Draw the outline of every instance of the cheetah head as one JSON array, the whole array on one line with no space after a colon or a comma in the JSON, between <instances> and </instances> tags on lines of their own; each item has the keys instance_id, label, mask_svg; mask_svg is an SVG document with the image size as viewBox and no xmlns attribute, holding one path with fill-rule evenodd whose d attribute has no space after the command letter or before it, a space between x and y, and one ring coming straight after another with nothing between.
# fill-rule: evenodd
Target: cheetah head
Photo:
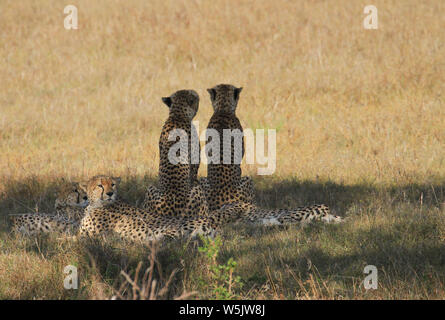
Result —
<instances>
[{"instance_id":1,"label":"cheetah head","mask_svg":"<svg viewBox=\"0 0 445 320\"><path fill-rule=\"evenodd\" d=\"M209 92L212 104L214 111L223 111L231 113L235 113L235 112L239 99L240 92L242 91L242 87L238 88L232 85L228 84L220 84L216 86L206 90Z\"/></svg>"},{"instance_id":2,"label":"cheetah head","mask_svg":"<svg viewBox=\"0 0 445 320\"><path fill-rule=\"evenodd\" d=\"M65 207L86 207L88 204L88 198L86 193L80 186L76 181L71 183L66 183L62 186L57 194L57 197L55 201L55 208L57 209Z\"/></svg>"},{"instance_id":3,"label":"cheetah head","mask_svg":"<svg viewBox=\"0 0 445 320\"><path fill-rule=\"evenodd\" d=\"M180 90L168 97L163 97L162 100L169 108L171 114L174 113L182 115L186 117L190 121L193 119L197 112L199 107L199 96L196 91L192 90Z\"/></svg>"},{"instance_id":4,"label":"cheetah head","mask_svg":"<svg viewBox=\"0 0 445 320\"><path fill-rule=\"evenodd\" d=\"M117 177L113 177L101 175L92 178L86 182L80 184L81 187L87 194L90 206L95 207L101 207L109 205L115 202L117 195L117 188L119 183L121 179Z\"/></svg>"}]
</instances>

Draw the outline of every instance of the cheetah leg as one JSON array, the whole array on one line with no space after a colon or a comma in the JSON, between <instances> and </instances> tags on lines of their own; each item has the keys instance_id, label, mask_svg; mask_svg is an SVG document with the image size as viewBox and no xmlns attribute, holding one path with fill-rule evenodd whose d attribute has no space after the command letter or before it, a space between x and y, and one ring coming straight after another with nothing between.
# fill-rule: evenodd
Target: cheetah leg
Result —
<instances>
[{"instance_id":1,"label":"cheetah leg","mask_svg":"<svg viewBox=\"0 0 445 320\"><path fill-rule=\"evenodd\" d=\"M65 233L67 234L77 230L78 224L77 222L72 220L66 219L57 215L52 215L37 213L30 214L24 214L18 215L13 217L13 221L12 230L14 233L21 234L26 236L30 236L35 235L41 233L49 233L54 232Z\"/></svg>"},{"instance_id":2,"label":"cheetah leg","mask_svg":"<svg viewBox=\"0 0 445 320\"><path fill-rule=\"evenodd\" d=\"M186 209L186 216L190 217L201 216L207 216L209 212L208 204L207 202L206 195L201 185L202 184L196 184L192 189L190 193L189 198Z\"/></svg>"},{"instance_id":3,"label":"cheetah leg","mask_svg":"<svg viewBox=\"0 0 445 320\"><path fill-rule=\"evenodd\" d=\"M254 187L252 178L248 176L243 176L245 177L241 177L238 188L239 189L240 201L243 202L254 204L255 200Z\"/></svg>"},{"instance_id":4,"label":"cheetah leg","mask_svg":"<svg viewBox=\"0 0 445 320\"><path fill-rule=\"evenodd\" d=\"M159 189L154 186L148 186L145 194L145 198L142 205L145 210L159 214L166 215L173 215L175 210L174 209L174 201L170 199L168 202L165 195Z\"/></svg>"},{"instance_id":5,"label":"cheetah leg","mask_svg":"<svg viewBox=\"0 0 445 320\"><path fill-rule=\"evenodd\" d=\"M321 220L327 223L339 223L344 222L343 218L339 216L331 215L333 214L329 214L327 215L322 217Z\"/></svg>"},{"instance_id":6,"label":"cheetah leg","mask_svg":"<svg viewBox=\"0 0 445 320\"><path fill-rule=\"evenodd\" d=\"M315 205L310 207L314 213L314 219L320 220L327 223L339 223L344 221L340 216L332 215L330 210L328 206L322 204L320 205Z\"/></svg>"},{"instance_id":7,"label":"cheetah leg","mask_svg":"<svg viewBox=\"0 0 445 320\"><path fill-rule=\"evenodd\" d=\"M213 239L217 236L219 232L215 229L211 228L205 228L202 226L196 227L193 231L186 234L187 237L193 239L197 238L198 236L202 236L207 237Z\"/></svg>"},{"instance_id":8,"label":"cheetah leg","mask_svg":"<svg viewBox=\"0 0 445 320\"><path fill-rule=\"evenodd\" d=\"M159 189L154 186L151 185L147 187L145 195L145 198L142 205L143 208L149 211L154 212L157 207L159 206L162 195Z\"/></svg>"},{"instance_id":9,"label":"cheetah leg","mask_svg":"<svg viewBox=\"0 0 445 320\"><path fill-rule=\"evenodd\" d=\"M191 238L195 238L198 236L203 236L213 238L217 235L225 224L239 220L246 209L243 203L235 202L237 203L232 203L223 205L222 208L211 212L210 216L188 216L181 219L177 225L180 233L182 237Z\"/></svg>"},{"instance_id":10,"label":"cheetah leg","mask_svg":"<svg viewBox=\"0 0 445 320\"><path fill-rule=\"evenodd\" d=\"M206 197L208 203L211 190L210 185L208 178L204 177L205 178L200 178L198 181L199 185L200 185L203 192Z\"/></svg>"}]
</instances>

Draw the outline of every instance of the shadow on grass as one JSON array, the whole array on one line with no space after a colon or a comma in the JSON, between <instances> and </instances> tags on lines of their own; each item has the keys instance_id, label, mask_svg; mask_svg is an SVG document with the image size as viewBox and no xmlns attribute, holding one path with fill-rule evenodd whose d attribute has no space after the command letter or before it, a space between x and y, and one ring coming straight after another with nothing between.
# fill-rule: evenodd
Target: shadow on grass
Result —
<instances>
[{"instance_id":1,"label":"shadow on grass","mask_svg":"<svg viewBox=\"0 0 445 320\"><path fill-rule=\"evenodd\" d=\"M271 208L288 208L305 205L319 203L324 203L330 206L337 214L344 215L351 206L368 206L378 199L382 202L393 204L403 203L416 203L426 207L438 207L445 203L445 183L437 185L427 184L412 184L408 185L387 187L364 184L354 185L337 184L329 181L323 182L288 180L276 182L272 180L262 179L261 183L255 183L256 189L256 199L259 206Z\"/></svg>"},{"instance_id":2,"label":"shadow on grass","mask_svg":"<svg viewBox=\"0 0 445 320\"><path fill-rule=\"evenodd\" d=\"M256 192L256 199L259 206L271 208L285 208L317 203L326 203L335 210L345 213L351 205L368 204L376 199L397 203L403 202L412 203L421 203L427 207L437 207L445 203L445 184L412 184L400 186L385 187L366 184L351 185L339 184L334 182L287 180L277 182L273 179L263 178L254 180ZM52 212L57 190L62 182L62 177L49 180L38 177L31 177L26 180L20 181L3 179L6 190L0 196L0 217L10 213L33 212L37 211L44 212ZM137 206L142 202L146 186L157 183L157 178L150 176L123 176L120 188L120 196L126 201Z\"/></svg>"},{"instance_id":3,"label":"shadow on grass","mask_svg":"<svg viewBox=\"0 0 445 320\"><path fill-rule=\"evenodd\" d=\"M434 282L439 279L441 287L445 281L445 244L438 240L440 231L434 221L430 220L416 225L411 220L399 221L383 228L371 225L368 229L356 231L340 226L313 225L293 235L289 229L290 234L279 241L258 244L262 238L284 230L279 228L257 231L238 230L245 235L242 246L229 245L223 250L221 259L232 257L239 261L253 259L244 266L250 270L242 275L248 287L256 282L281 281L286 296L293 296L298 285L290 272L305 280L315 271L323 279L337 278L346 283L355 279L364 279L363 268L369 264L375 265L386 282L405 282L434 288ZM445 183L440 185L414 184L404 186L386 187L366 185L346 185L327 182L287 180L278 182L266 179L255 181L257 202L261 207L274 208L287 208L316 203L327 203L336 214L347 216L363 209L372 213L376 207L397 208L402 205L412 208L427 210L438 208L445 202ZM139 261L147 261L149 248L139 245L101 243L92 241L83 243L77 247L76 253L83 265L113 287L118 285L121 270L133 272ZM62 179L48 181L36 177L23 181L7 181L5 191L0 199L0 233L8 233L7 214L26 212L38 207L41 212L52 212L56 189ZM159 262L165 270L159 269L158 274L162 278L176 268L181 270L173 284L174 289L169 297L176 295L184 285L182 278L187 273L191 278L195 268L199 267L196 246L184 246L183 241L178 244L169 244L159 252ZM139 205L143 199L146 186L157 182L152 176L139 177L123 177L120 189L120 196L131 204ZM27 246L27 250L38 252L49 258L57 251L57 246L44 238L37 246ZM283 240L288 248L300 246L298 251L290 249L290 254L279 254L283 249ZM266 274L266 266L278 271L271 276ZM269 260L263 255L266 251L271 252ZM295 238L300 238L300 243L295 244ZM339 247L349 248L339 252Z\"/></svg>"},{"instance_id":4,"label":"shadow on grass","mask_svg":"<svg viewBox=\"0 0 445 320\"><path fill-rule=\"evenodd\" d=\"M445 293L445 243L440 238L440 221L432 220L425 221L416 227L409 222L399 222L381 227L373 225L353 231L346 225L329 225L315 224L298 231L291 227L283 229L278 227L252 231L240 230L244 241L227 245L221 257L221 262L231 257L240 263L238 272L247 288L257 288L266 285L282 294L284 298L294 298L306 290L317 290L311 293L312 298L333 298L337 297L357 298L357 291L362 298L371 293L364 290L362 283L366 276L363 269L368 265L374 265L378 271L378 281L380 290L373 293L378 299L409 298L442 298ZM278 297L269 292L269 299ZM310 282L314 279L316 285Z\"/></svg>"}]
</instances>

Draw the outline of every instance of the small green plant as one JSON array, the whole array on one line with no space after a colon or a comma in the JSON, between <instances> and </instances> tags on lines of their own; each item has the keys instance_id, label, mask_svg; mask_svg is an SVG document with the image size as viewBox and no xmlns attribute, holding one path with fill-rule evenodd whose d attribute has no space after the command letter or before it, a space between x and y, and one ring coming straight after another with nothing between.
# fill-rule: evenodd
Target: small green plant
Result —
<instances>
[{"instance_id":1,"label":"small green plant","mask_svg":"<svg viewBox=\"0 0 445 320\"><path fill-rule=\"evenodd\" d=\"M210 287L211 291L212 297L218 300L226 300L233 299L237 297L235 293L236 289L243 287L240 276L234 276L234 271L238 263L231 258L224 264L218 264L217 258L223 242L219 236L214 239L201 237L203 245L197 249L206 256L208 281L201 279L201 283Z\"/></svg>"}]
</instances>

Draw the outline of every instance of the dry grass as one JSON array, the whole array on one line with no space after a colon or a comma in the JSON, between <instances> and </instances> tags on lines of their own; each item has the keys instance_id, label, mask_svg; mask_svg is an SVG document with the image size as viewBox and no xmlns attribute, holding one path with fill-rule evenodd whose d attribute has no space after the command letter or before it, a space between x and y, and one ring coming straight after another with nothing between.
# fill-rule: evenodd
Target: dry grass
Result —
<instances>
[{"instance_id":1,"label":"dry grass","mask_svg":"<svg viewBox=\"0 0 445 320\"><path fill-rule=\"evenodd\" d=\"M336 227L316 226L302 230L228 230L221 260L232 255L239 263L239 272L246 284L239 296L246 298L444 298L444 282L445 198L445 109L443 96L445 79L445 3L441 1L372 1L379 10L379 30L363 30L363 9L367 1L269 1L263 0L219 1L70 1L79 8L79 30L68 31L63 28L63 3L56 1L2 1L0 6L0 248L0 298L108 298L124 280L119 276L121 269L133 272L139 261L147 257L146 247L128 248L118 243L94 246L98 267L86 266L81 289L75 294L62 289L63 266L70 263L89 264L87 244L59 243L53 239L21 240L7 236L6 214L52 208L53 192L61 178L80 179L99 173L110 173L123 176L123 196L137 204L147 183L152 183L157 173L159 131L168 111L159 99L181 88L193 88L201 95L201 105L197 118L204 129L211 115L211 107L206 88L222 82L243 86L238 114L245 128L277 128L277 169L272 177L257 177L255 166L243 165L244 173L254 176L261 206L283 207L325 201L339 214L352 217L347 225ZM198 288L194 267L200 262L194 250L172 245L164 249L161 259L168 269L180 268L168 297L172 298ZM361 284L365 264L375 264L381 272L380 290L365 292ZM205 175L205 167L201 165L200 174Z\"/></svg>"}]
</instances>

